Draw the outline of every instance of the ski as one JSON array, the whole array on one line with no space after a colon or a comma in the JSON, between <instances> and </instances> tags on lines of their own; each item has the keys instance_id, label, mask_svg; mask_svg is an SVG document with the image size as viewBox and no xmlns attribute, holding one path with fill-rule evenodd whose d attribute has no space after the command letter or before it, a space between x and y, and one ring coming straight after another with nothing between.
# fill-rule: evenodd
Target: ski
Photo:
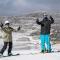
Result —
<instances>
[{"instance_id":1,"label":"ski","mask_svg":"<svg viewBox=\"0 0 60 60\"><path fill-rule=\"evenodd\" d=\"M9 57L15 56L19 56L21 54L14 54L10 56L6 55L7 56L0 56L0 58Z\"/></svg>"}]
</instances>

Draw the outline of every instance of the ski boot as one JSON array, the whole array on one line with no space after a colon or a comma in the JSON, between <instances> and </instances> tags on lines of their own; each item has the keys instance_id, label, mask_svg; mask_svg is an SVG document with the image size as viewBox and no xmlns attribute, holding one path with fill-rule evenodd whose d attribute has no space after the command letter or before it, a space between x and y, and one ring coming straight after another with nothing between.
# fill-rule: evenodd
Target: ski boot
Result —
<instances>
[{"instance_id":1,"label":"ski boot","mask_svg":"<svg viewBox=\"0 0 60 60\"><path fill-rule=\"evenodd\" d=\"M43 50L41 50L41 53L45 53L45 51Z\"/></svg>"},{"instance_id":2,"label":"ski boot","mask_svg":"<svg viewBox=\"0 0 60 60\"><path fill-rule=\"evenodd\" d=\"M46 50L46 53L51 53L51 50Z\"/></svg>"},{"instance_id":3,"label":"ski boot","mask_svg":"<svg viewBox=\"0 0 60 60\"><path fill-rule=\"evenodd\" d=\"M1 54L0 52L0 57L3 56L2 52Z\"/></svg>"},{"instance_id":4,"label":"ski boot","mask_svg":"<svg viewBox=\"0 0 60 60\"><path fill-rule=\"evenodd\" d=\"M8 56L13 56L13 54L11 53L9 53Z\"/></svg>"}]
</instances>

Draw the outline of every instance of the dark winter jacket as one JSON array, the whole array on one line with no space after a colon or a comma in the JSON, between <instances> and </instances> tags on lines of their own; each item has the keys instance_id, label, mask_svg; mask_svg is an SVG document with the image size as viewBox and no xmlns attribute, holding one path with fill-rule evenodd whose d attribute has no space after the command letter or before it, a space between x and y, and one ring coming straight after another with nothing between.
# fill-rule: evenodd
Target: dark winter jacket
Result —
<instances>
[{"instance_id":1,"label":"dark winter jacket","mask_svg":"<svg viewBox=\"0 0 60 60\"><path fill-rule=\"evenodd\" d=\"M41 25L41 34L50 34L50 32L51 24L54 23L54 19L50 16L50 19L46 18L48 17L43 18L43 20L39 22L38 18L36 22L36 23L40 25Z\"/></svg>"}]
</instances>

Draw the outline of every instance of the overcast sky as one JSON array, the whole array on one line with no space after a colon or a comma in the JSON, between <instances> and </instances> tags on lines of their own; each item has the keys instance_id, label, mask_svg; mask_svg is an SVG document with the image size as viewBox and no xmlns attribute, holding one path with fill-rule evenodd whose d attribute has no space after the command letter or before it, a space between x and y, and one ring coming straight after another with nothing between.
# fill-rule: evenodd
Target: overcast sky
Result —
<instances>
[{"instance_id":1,"label":"overcast sky","mask_svg":"<svg viewBox=\"0 0 60 60\"><path fill-rule=\"evenodd\" d=\"M60 10L60 0L0 0L0 15L8 15L6 16L11 15L20 15L31 12L32 11L39 11L40 9L43 10L52 10L52 11L56 10L56 11Z\"/></svg>"}]
</instances>

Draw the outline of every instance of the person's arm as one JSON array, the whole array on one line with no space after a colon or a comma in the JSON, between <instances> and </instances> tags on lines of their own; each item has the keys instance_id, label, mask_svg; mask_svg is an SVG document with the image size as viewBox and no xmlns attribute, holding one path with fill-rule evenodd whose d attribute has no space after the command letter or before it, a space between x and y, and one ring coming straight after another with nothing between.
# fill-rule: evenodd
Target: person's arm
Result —
<instances>
[{"instance_id":1,"label":"person's arm","mask_svg":"<svg viewBox=\"0 0 60 60\"><path fill-rule=\"evenodd\" d=\"M50 20L51 24L54 23L54 18L53 20L52 16L50 16Z\"/></svg>"},{"instance_id":2,"label":"person's arm","mask_svg":"<svg viewBox=\"0 0 60 60\"><path fill-rule=\"evenodd\" d=\"M41 20L40 23L38 18L36 21L36 23L39 25L45 26L44 25Z\"/></svg>"},{"instance_id":3,"label":"person's arm","mask_svg":"<svg viewBox=\"0 0 60 60\"><path fill-rule=\"evenodd\" d=\"M1 21L0 27L3 28L3 23Z\"/></svg>"},{"instance_id":4,"label":"person's arm","mask_svg":"<svg viewBox=\"0 0 60 60\"><path fill-rule=\"evenodd\" d=\"M17 29L18 32L21 28L20 25Z\"/></svg>"},{"instance_id":5,"label":"person's arm","mask_svg":"<svg viewBox=\"0 0 60 60\"><path fill-rule=\"evenodd\" d=\"M0 26L3 31L6 31L2 22L1 22Z\"/></svg>"},{"instance_id":6,"label":"person's arm","mask_svg":"<svg viewBox=\"0 0 60 60\"><path fill-rule=\"evenodd\" d=\"M13 31L16 32L20 30L21 29L20 25L17 29L17 30L12 28Z\"/></svg>"}]
</instances>

